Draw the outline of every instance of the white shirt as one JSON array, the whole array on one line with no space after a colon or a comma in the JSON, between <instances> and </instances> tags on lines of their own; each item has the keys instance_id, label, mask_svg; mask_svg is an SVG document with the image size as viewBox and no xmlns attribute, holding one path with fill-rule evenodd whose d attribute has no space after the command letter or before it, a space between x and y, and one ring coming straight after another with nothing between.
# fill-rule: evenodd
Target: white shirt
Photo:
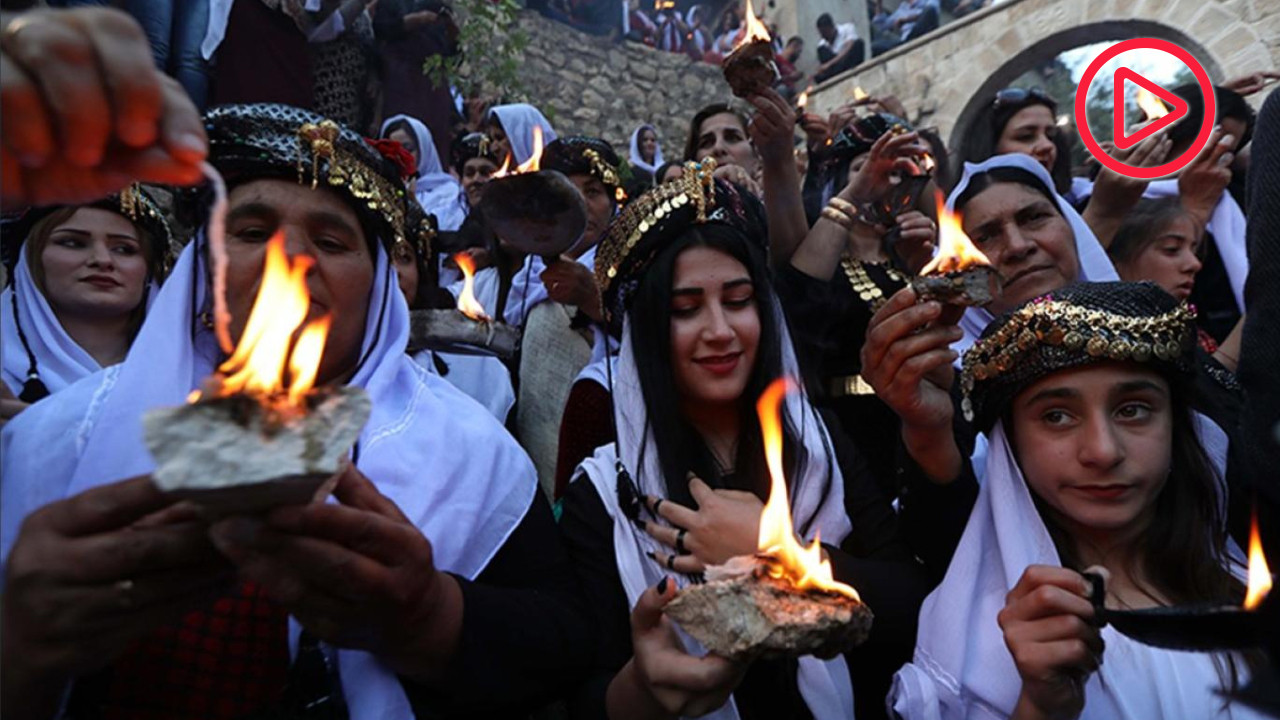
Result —
<instances>
[{"instance_id":1,"label":"white shirt","mask_svg":"<svg viewBox=\"0 0 1280 720\"><path fill-rule=\"evenodd\" d=\"M853 23L844 23L836 26L836 38L834 44L829 42L824 38L820 39L817 47L829 47L838 55L845 47L858 39L858 35L856 27Z\"/></svg>"}]
</instances>

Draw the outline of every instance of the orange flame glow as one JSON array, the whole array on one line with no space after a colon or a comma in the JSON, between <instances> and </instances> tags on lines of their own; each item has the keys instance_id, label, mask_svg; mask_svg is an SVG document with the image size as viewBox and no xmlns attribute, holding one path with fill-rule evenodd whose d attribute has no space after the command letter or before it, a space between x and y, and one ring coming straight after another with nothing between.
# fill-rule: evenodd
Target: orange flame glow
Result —
<instances>
[{"instance_id":1,"label":"orange flame glow","mask_svg":"<svg viewBox=\"0 0 1280 720\"><path fill-rule=\"evenodd\" d=\"M758 18L754 12L752 0L745 0L745 17L743 31L734 47L736 49L748 43L757 41L770 42L771 37L766 27Z\"/></svg>"},{"instance_id":2,"label":"orange flame glow","mask_svg":"<svg viewBox=\"0 0 1280 720\"><path fill-rule=\"evenodd\" d=\"M771 478L770 495L761 515L758 543L759 552L778 561L771 570L776 578L785 578L795 587L802 590L812 589L841 594L856 600L860 599L858 593L851 587L834 580L829 561L823 558L819 539L817 535L807 548L797 540L793 526L782 462L783 446L781 406L787 392L796 390L795 382L787 378L781 378L772 382L759 399L757 408L762 430L767 464Z\"/></svg>"},{"instance_id":3,"label":"orange flame glow","mask_svg":"<svg viewBox=\"0 0 1280 720\"><path fill-rule=\"evenodd\" d=\"M864 91L860 86L856 86L853 88L852 95L853 99L857 102L861 102L866 100L869 98L869 94Z\"/></svg>"},{"instance_id":4,"label":"orange flame glow","mask_svg":"<svg viewBox=\"0 0 1280 720\"><path fill-rule=\"evenodd\" d=\"M544 143L542 127L535 125L532 131L533 143L533 151L529 159L517 166L514 171L508 171L512 157L509 153L502 167L492 175L490 179L497 179L511 175L535 172L540 171L540 163L543 152Z\"/></svg>"},{"instance_id":5,"label":"orange flame glow","mask_svg":"<svg viewBox=\"0 0 1280 720\"><path fill-rule=\"evenodd\" d=\"M799 95L796 105L798 110L804 111L807 106L809 95L809 90L807 89Z\"/></svg>"},{"instance_id":6,"label":"orange flame glow","mask_svg":"<svg viewBox=\"0 0 1280 720\"><path fill-rule=\"evenodd\" d=\"M299 257L291 263L285 252L283 233L277 233L268 241L261 284L247 322L234 352L218 369L223 378L217 395L224 396L240 393L255 395L279 405L301 408L304 396L314 385L331 321L331 317L326 316L308 323L295 342L292 337L306 319L310 309L310 299L305 278L314 261L306 256ZM191 403L202 397L198 390L188 398ZM287 389L284 383L286 366L290 380ZM287 402L279 397L287 390Z\"/></svg>"},{"instance_id":7,"label":"orange flame glow","mask_svg":"<svg viewBox=\"0 0 1280 720\"><path fill-rule=\"evenodd\" d=\"M938 211L938 254L920 271L920 275L948 273L963 270L974 265L991 265L990 260L974 246L962 228L960 215L948 211L945 205L945 199L940 191L935 192Z\"/></svg>"},{"instance_id":8,"label":"orange flame glow","mask_svg":"<svg viewBox=\"0 0 1280 720\"><path fill-rule=\"evenodd\" d=\"M1243 606L1247 610L1254 610L1269 593L1272 587L1273 580L1263 552L1257 518L1257 513L1255 507L1252 518L1248 557L1248 576L1247 591Z\"/></svg>"},{"instance_id":9,"label":"orange flame glow","mask_svg":"<svg viewBox=\"0 0 1280 720\"><path fill-rule=\"evenodd\" d=\"M459 295L457 303L457 309L469 318L473 320L486 322L491 320L482 304L478 302L474 294L474 279L476 268L474 259L466 252L454 254L453 259L464 275L464 282L463 289Z\"/></svg>"},{"instance_id":10,"label":"orange flame glow","mask_svg":"<svg viewBox=\"0 0 1280 720\"><path fill-rule=\"evenodd\" d=\"M1142 87L1138 87L1136 93L1136 101L1139 107L1150 121L1164 116L1168 114L1170 110L1153 94Z\"/></svg>"}]
</instances>

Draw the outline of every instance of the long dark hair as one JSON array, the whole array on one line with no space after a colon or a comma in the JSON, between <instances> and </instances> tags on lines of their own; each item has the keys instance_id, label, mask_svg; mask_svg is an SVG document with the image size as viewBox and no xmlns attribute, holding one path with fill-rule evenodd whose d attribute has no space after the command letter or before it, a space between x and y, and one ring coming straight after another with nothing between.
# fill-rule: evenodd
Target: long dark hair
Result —
<instances>
[{"instance_id":1,"label":"long dark hair","mask_svg":"<svg viewBox=\"0 0 1280 720\"><path fill-rule=\"evenodd\" d=\"M961 156L964 161L974 163L982 162L998 154L996 148L1007 124L1017 112L1035 105L1041 105L1049 109L1056 116L1057 107L1053 100L1041 94L1029 95L1025 102L1016 104L1004 104L997 108L987 107L975 121L972 132L968 133L961 147ZM1067 133L1059 132L1052 137L1057 151L1054 166L1050 171L1056 193L1066 194L1071 188L1071 138Z\"/></svg>"},{"instance_id":2,"label":"long dark hair","mask_svg":"<svg viewBox=\"0 0 1280 720\"><path fill-rule=\"evenodd\" d=\"M1224 480L1214 468L1197 434L1192 403L1194 395L1193 379L1166 377L1169 382L1172 417L1170 474L1156 499L1151 524L1139 540L1142 576L1174 604L1240 605L1245 595L1245 584L1229 571L1230 561L1226 548L1225 509L1222 497L1226 490ZM1080 571L1085 569L1070 534L1055 522L1045 503L1032 491L1032 497L1065 567ZM1215 659L1222 685L1234 692L1238 687L1238 661L1243 660L1248 667L1257 667L1262 658L1259 653L1242 653L1238 655L1225 654ZM1010 428L1011 438L1016 436L1010 413L1005 414L1005 427Z\"/></svg>"},{"instance_id":3,"label":"long dark hair","mask_svg":"<svg viewBox=\"0 0 1280 720\"><path fill-rule=\"evenodd\" d=\"M699 246L724 252L744 265L753 283L761 330L755 365L739 402L740 425L739 438L731 487L756 493L763 501L767 496L769 484L760 429L753 410L756 398L783 372L780 319L774 312L775 293L771 285L763 251L750 245L739 231L723 224L713 223L690 227L679 239L660 252L646 272L631 301L630 317L632 346L643 351L637 355L638 374L668 498L694 507L686 478L690 470L715 488L721 475L714 458L701 437L683 414L671 359L671 298L677 257L685 250ZM795 430L788 419L784 424L784 456L791 478L800 477L807 459L801 456ZM640 454L650 451L646 446Z\"/></svg>"},{"instance_id":4,"label":"long dark hair","mask_svg":"<svg viewBox=\"0 0 1280 720\"><path fill-rule=\"evenodd\" d=\"M1137 257L1166 231L1173 222L1188 215L1177 197L1145 198L1140 200L1126 216L1107 251L1113 262L1118 264L1130 262Z\"/></svg>"}]
</instances>

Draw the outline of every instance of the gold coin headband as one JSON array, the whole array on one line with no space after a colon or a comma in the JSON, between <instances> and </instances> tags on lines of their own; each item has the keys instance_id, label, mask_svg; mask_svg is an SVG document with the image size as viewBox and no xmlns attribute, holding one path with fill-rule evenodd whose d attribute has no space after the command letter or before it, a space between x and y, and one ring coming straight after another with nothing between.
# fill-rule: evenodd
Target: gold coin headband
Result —
<instances>
[{"instance_id":1,"label":"gold coin headband","mask_svg":"<svg viewBox=\"0 0 1280 720\"><path fill-rule=\"evenodd\" d=\"M299 151L297 160L298 182L303 185L305 165L309 155L311 172L311 188L316 188L319 178L319 163L322 158L328 161L327 183L331 186L344 189L348 194L371 210L380 213L394 231L393 245L406 242L404 189L394 185L381 175L368 167L358 158L343 150L337 143L341 130L340 126L332 120L325 119L317 123L306 122L297 129Z\"/></svg>"},{"instance_id":2,"label":"gold coin headband","mask_svg":"<svg viewBox=\"0 0 1280 720\"><path fill-rule=\"evenodd\" d=\"M1045 348L1060 348L1095 361L1109 360L1148 363L1153 359L1174 365L1195 343L1194 320L1197 312L1185 301L1173 309L1158 315L1130 316L1082 306L1066 301L1044 298L1025 305L1012 313L995 332L979 340L965 353L962 363L961 386L963 394L962 409L967 420L974 420L972 396L976 384L996 380L1015 371L1028 375L1028 370L1047 369L1034 362L1034 356Z\"/></svg>"}]
</instances>

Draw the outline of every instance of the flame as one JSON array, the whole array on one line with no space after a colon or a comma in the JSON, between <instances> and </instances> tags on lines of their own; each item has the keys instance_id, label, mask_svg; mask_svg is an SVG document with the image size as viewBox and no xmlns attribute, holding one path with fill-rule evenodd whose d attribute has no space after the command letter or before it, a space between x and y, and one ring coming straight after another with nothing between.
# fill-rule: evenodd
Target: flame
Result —
<instances>
[{"instance_id":1,"label":"flame","mask_svg":"<svg viewBox=\"0 0 1280 720\"><path fill-rule=\"evenodd\" d=\"M781 378L772 382L759 399L757 408L762 430L767 464L771 478L770 495L761 515L758 543L759 552L778 561L774 568L774 578L785 578L798 589L814 589L836 593L858 600L860 595L851 587L834 580L829 561L823 558L819 539L817 535L807 548L797 540L793 527L782 463L783 442L780 409L786 393L797 389L793 380Z\"/></svg>"},{"instance_id":2,"label":"flame","mask_svg":"<svg viewBox=\"0 0 1280 720\"><path fill-rule=\"evenodd\" d=\"M491 321L484 308L477 300L474 294L474 279L476 268L474 259L467 252L461 252L454 255L453 259L464 275L464 285L457 302L457 309L469 318L478 321Z\"/></svg>"},{"instance_id":3,"label":"flame","mask_svg":"<svg viewBox=\"0 0 1280 720\"><path fill-rule=\"evenodd\" d=\"M854 86L852 93L853 99L857 102L861 102L866 100L869 98L869 94L864 91L860 86Z\"/></svg>"},{"instance_id":4,"label":"flame","mask_svg":"<svg viewBox=\"0 0 1280 720\"><path fill-rule=\"evenodd\" d=\"M219 397L239 393L259 396L276 404L302 408L305 394L313 388L332 317L326 316L308 323L294 342L294 334L306 319L310 309L310 299L305 277L315 261L301 255L291 263L285 252L283 233L277 232L267 244L261 284L247 322L234 352L217 370L224 377L218 392ZM288 370L287 402L280 399L280 394L287 390L284 382L286 366ZM188 399L195 403L203 394L196 390Z\"/></svg>"},{"instance_id":5,"label":"flame","mask_svg":"<svg viewBox=\"0 0 1280 720\"><path fill-rule=\"evenodd\" d=\"M1256 506L1252 515L1248 560L1248 576L1247 591L1243 606L1247 610L1254 610L1269 593L1272 587L1272 577L1263 552L1258 524Z\"/></svg>"},{"instance_id":6,"label":"flame","mask_svg":"<svg viewBox=\"0 0 1280 720\"><path fill-rule=\"evenodd\" d=\"M799 96L797 100L796 106L799 111L804 111L807 106L809 98L809 88L806 88Z\"/></svg>"},{"instance_id":7,"label":"flame","mask_svg":"<svg viewBox=\"0 0 1280 720\"><path fill-rule=\"evenodd\" d=\"M963 230L960 216L947 210L945 206L945 199L940 191L935 191L938 214L938 254L920 271L920 275L937 274L963 270L973 265L991 265L990 260L974 246Z\"/></svg>"},{"instance_id":8,"label":"flame","mask_svg":"<svg viewBox=\"0 0 1280 720\"><path fill-rule=\"evenodd\" d=\"M1153 120L1164 116L1169 113L1169 109L1152 93L1142 87L1138 87L1136 93L1136 100L1139 107L1145 114L1148 120Z\"/></svg>"},{"instance_id":9,"label":"flame","mask_svg":"<svg viewBox=\"0 0 1280 720\"><path fill-rule=\"evenodd\" d=\"M508 170L512 159L510 153L505 159L502 167L492 175L490 179L497 179L510 175L536 172L540 170L540 162L543 152L543 132L540 126L535 125L532 130L533 142L533 151L529 159L523 163L519 164L513 172Z\"/></svg>"},{"instance_id":10,"label":"flame","mask_svg":"<svg viewBox=\"0 0 1280 720\"><path fill-rule=\"evenodd\" d=\"M734 50L750 42L771 42L771 37L766 27L758 18L754 12L752 0L745 0L745 19L743 29L738 41L734 46Z\"/></svg>"}]
</instances>

